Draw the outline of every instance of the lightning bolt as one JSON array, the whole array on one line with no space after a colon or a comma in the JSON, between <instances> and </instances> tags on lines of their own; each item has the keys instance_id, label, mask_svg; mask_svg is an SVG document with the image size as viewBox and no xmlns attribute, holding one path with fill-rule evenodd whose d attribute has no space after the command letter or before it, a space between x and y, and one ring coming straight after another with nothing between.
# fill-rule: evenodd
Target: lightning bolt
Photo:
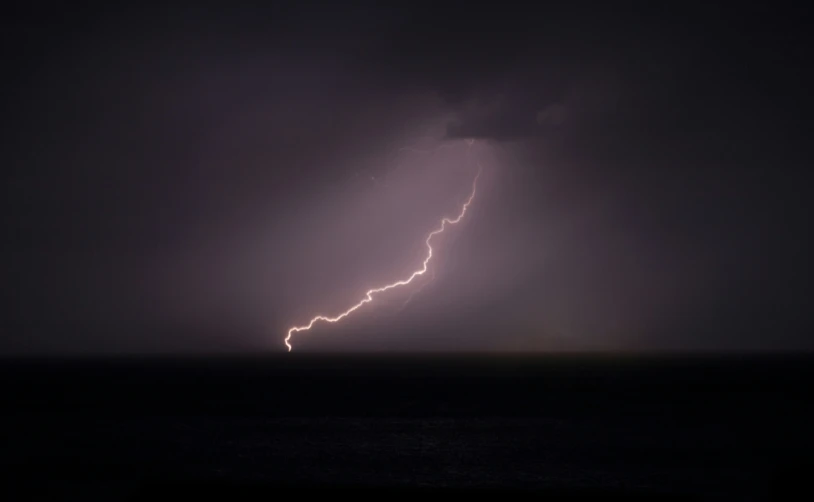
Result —
<instances>
[{"instance_id":1,"label":"lightning bolt","mask_svg":"<svg viewBox=\"0 0 814 502\"><path fill-rule=\"evenodd\" d=\"M318 315L311 319L308 324L301 326L296 326L289 329L284 341L290 353L293 348L290 341L294 333L310 330L317 322L337 323L366 304L372 302L375 295L410 284L414 279L425 274L428 270L429 264L433 257L432 239L445 231L448 225L455 225L463 219L476 194L478 180L483 167L477 162L478 170L474 178L470 195L462 205L459 214L454 218L444 217L437 228L430 232L425 239L427 253L420 268L416 270L406 278L367 291L363 299L343 312L333 317ZM471 147L473 142L467 139L467 144Z\"/></svg>"},{"instance_id":2,"label":"lightning bolt","mask_svg":"<svg viewBox=\"0 0 814 502\"><path fill-rule=\"evenodd\" d=\"M435 276L435 271L434 268L431 276L430 280L421 285L418 289L413 291L402 305L399 310L399 312L403 311L411 301L414 296L419 293L430 283L434 280Z\"/></svg>"}]
</instances>

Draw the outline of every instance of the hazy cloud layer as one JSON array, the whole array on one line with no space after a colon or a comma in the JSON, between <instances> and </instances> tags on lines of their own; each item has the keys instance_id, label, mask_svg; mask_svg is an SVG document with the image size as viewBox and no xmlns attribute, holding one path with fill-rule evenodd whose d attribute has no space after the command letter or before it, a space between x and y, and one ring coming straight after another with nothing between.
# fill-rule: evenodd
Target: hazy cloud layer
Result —
<instances>
[{"instance_id":1,"label":"hazy cloud layer","mask_svg":"<svg viewBox=\"0 0 814 502\"><path fill-rule=\"evenodd\" d=\"M257 10L172 9L76 16L74 24L30 16L12 36L24 54L12 61L4 116L10 126L3 228L10 238L3 250L5 332L0 351L116 351L283 350L284 330L318 313L343 311L370 287L409 274L421 260L426 232L458 209L479 162L485 169L476 202L462 226L439 241L435 277L403 308L410 291L386 299L340 326L321 327L299 340L301 350L518 350L774 348L810 346L802 328L810 292L806 185L798 174L810 163L803 142L806 80L771 59L775 53L794 61L804 44L783 46L750 66L738 57L742 36L712 36L674 27L683 13L572 12L548 6L542 16L517 16L515 10L476 5L366 9L306 8L278 4ZM687 20L733 30L734 20L687 14Z\"/></svg>"}]
</instances>

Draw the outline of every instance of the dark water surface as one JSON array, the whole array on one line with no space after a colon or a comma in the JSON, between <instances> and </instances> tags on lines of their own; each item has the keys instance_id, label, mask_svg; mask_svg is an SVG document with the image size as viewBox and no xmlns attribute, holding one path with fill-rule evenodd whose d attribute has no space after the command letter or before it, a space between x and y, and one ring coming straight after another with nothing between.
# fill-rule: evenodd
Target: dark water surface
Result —
<instances>
[{"instance_id":1,"label":"dark water surface","mask_svg":"<svg viewBox=\"0 0 814 502\"><path fill-rule=\"evenodd\" d=\"M23 497L86 500L151 499L161 495L196 497L206 495L233 500L315 491L384 494L493 491L515 495L604 499L620 495L629 497L771 499L800 488L810 493L814 448L814 357L720 357L510 356L476 357L414 356L317 357L293 354L276 357L51 359L1 361L0 368L3 402L0 456L6 501Z\"/></svg>"}]
</instances>

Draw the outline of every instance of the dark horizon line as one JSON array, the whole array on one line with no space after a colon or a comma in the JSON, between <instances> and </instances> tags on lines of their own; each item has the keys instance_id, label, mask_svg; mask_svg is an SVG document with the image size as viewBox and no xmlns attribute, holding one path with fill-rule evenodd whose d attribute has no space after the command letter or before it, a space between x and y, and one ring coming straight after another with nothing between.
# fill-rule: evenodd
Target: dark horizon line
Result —
<instances>
[{"instance_id":1,"label":"dark horizon line","mask_svg":"<svg viewBox=\"0 0 814 502\"><path fill-rule=\"evenodd\" d=\"M50 360L96 361L181 359L192 360L241 359L297 361L315 359L339 361L365 359L383 360L390 359L419 360L446 359L494 360L513 359L544 360L565 359L593 359L600 358L604 360L710 358L743 358L758 359L782 357L803 358L814 357L814 349L795 350L781 349L746 349L709 350L675 349L627 350L568 350L534 351L483 350L451 351L430 350L426 351L299 351L290 352L280 351L222 351L130 352L101 352L65 353L53 352L9 354L0 354L0 364L10 362L17 363L26 361L43 362Z\"/></svg>"}]
</instances>

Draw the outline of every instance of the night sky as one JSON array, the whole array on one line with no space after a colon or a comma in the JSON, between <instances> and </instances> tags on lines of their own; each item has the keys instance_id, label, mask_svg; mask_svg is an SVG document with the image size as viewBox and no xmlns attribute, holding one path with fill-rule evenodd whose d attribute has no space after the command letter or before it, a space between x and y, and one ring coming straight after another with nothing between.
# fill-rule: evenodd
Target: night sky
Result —
<instances>
[{"instance_id":1,"label":"night sky","mask_svg":"<svg viewBox=\"0 0 814 502\"><path fill-rule=\"evenodd\" d=\"M108 6L97 10L28 7L4 13L2 276L2 353L282 352L285 331L320 313L335 315L364 297L365 290L408 276L424 258L423 238L443 217L455 215L470 189L479 161L483 167L477 196L465 220L437 240L433 279L401 309L413 288L376 300L339 325L319 325L295 338L295 351L502 351L811 350L811 174L812 75L806 12L714 7L630 11L596 7L474 3L346 7L341 3L276 2L274 7L189 8ZM399 148L430 149L447 145L431 155Z\"/></svg>"}]
</instances>

